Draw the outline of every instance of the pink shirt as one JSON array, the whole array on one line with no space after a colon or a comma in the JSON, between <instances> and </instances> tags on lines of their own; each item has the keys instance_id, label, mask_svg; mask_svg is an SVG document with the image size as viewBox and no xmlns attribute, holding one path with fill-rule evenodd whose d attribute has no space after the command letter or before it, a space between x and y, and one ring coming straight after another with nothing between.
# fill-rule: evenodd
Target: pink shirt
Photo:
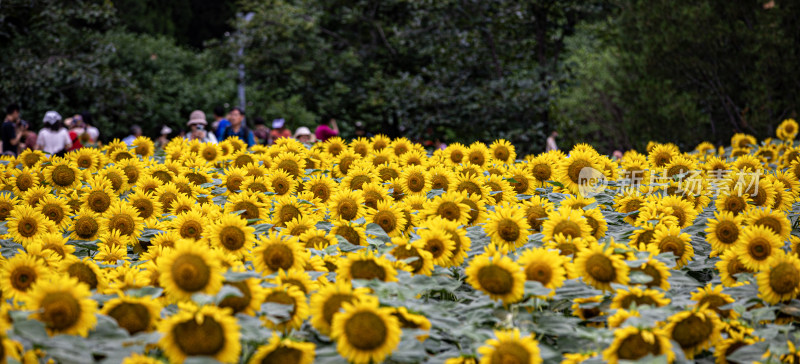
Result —
<instances>
[{"instance_id":1,"label":"pink shirt","mask_svg":"<svg viewBox=\"0 0 800 364\"><path fill-rule=\"evenodd\" d=\"M323 124L324 125L320 125L316 128L315 133L316 138L320 141L324 141L331 137L336 136L338 136L338 132L337 132L333 130L327 125Z\"/></svg>"}]
</instances>

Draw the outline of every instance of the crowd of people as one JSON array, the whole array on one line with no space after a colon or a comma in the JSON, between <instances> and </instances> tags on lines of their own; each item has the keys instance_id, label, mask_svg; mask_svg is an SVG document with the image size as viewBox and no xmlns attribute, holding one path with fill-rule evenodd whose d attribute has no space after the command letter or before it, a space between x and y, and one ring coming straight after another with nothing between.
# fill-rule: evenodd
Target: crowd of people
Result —
<instances>
[{"instance_id":1,"label":"crowd of people","mask_svg":"<svg viewBox=\"0 0 800 364\"><path fill-rule=\"evenodd\" d=\"M44 126L38 133L32 130L30 123L21 118L21 108L16 104L12 104L6 107L4 121L0 129L0 149L4 155L17 155L25 149L32 149L41 150L54 155L62 155L66 152L84 147L97 147L100 134L99 130L92 125L91 114L84 112L62 120L62 116L57 111L48 111L44 116L42 121Z\"/></svg>"}]
</instances>

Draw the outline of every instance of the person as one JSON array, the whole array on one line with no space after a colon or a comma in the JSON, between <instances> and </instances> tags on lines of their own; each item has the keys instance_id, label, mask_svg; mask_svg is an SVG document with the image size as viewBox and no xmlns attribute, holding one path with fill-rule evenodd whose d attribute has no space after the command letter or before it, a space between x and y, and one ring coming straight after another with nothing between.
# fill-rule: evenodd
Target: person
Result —
<instances>
[{"instance_id":1,"label":"person","mask_svg":"<svg viewBox=\"0 0 800 364\"><path fill-rule=\"evenodd\" d=\"M230 125L222 132L222 140L232 137L237 137L247 144L248 147L255 145L253 133L246 125L244 121L245 112L240 107L233 108L229 114L229 119Z\"/></svg>"},{"instance_id":2,"label":"person","mask_svg":"<svg viewBox=\"0 0 800 364\"><path fill-rule=\"evenodd\" d=\"M254 120L254 128L253 132L255 139L255 143L265 145L270 144L269 135L270 137L270 129L266 125L266 123L264 119L260 117L256 117Z\"/></svg>"},{"instance_id":3,"label":"person","mask_svg":"<svg viewBox=\"0 0 800 364\"><path fill-rule=\"evenodd\" d=\"M37 137L36 148L52 155L57 155L62 156L72 145L67 129L63 127L61 115L55 111L47 111L43 119L44 127L41 129Z\"/></svg>"},{"instance_id":4,"label":"person","mask_svg":"<svg viewBox=\"0 0 800 364\"><path fill-rule=\"evenodd\" d=\"M27 121L20 119L20 124L22 131L23 137L20 141L19 146L19 152L23 151L27 149L36 149L37 133L31 129L30 125Z\"/></svg>"},{"instance_id":5,"label":"person","mask_svg":"<svg viewBox=\"0 0 800 364\"><path fill-rule=\"evenodd\" d=\"M6 109L6 113L4 121L0 129L0 138L2 141L2 154L14 155L14 156L18 155L19 149L19 144L21 139L24 135L24 131L22 126L18 124L20 120L20 107L16 104L11 104Z\"/></svg>"},{"instance_id":6,"label":"person","mask_svg":"<svg viewBox=\"0 0 800 364\"><path fill-rule=\"evenodd\" d=\"M214 132L217 140L223 140L222 134L226 128L230 125L230 121L225 118L225 112L223 106L216 106L213 111L215 120L212 123L212 129Z\"/></svg>"},{"instance_id":7,"label":"person","mask_svg":"<svg viewBox=\"0 0 800 364\"><path fill-rule=\"evenodd\" d=\"M82 128L77 124L80 122L73 117L64 120L64 124L68 131L69 136L72 144L68 151L70 151L82 148L83 146L80 141L79 136L84 133Z\"/></svg>"},{"instance_id":8,"label":"person","mask_svg":"<svg viewBox=\"0 0 800 364\"><path fill-rule=\"evenodd\" d=\"M186 139L191 140L198 140L201 142L206 142L214 144L218 144L218 140L214 134L214 133L208 131L204 128L208 125L204 112L200 110L195 110L190 115L189 121L187 123L189 130L186 135Z\"/></svg>"},{"instance_id":9,"label":"person","mask_svg":"<svg viewBox=\"0 0 800 364\"><path fill-rule=\"evenodd\" d=\"M332 137L339 135L339 131L338 126L335 119L331 115L327 115L322 118L320 123L315 130L315 135L317 140L323 142Z\"/></svg>"},{"instance_id":10,"label":"person","mask_svg":"<svg viewBox=\"0 0 800 364\"><path fill-rule=\"evenodd\" d=\"M88 111L84 111L84 112L74 117L77 119L80 117L79 119L90 139L90 143L98 143L100 134L99 129L93 126L93 122L92 115Z\"/></svg>"},{"instance_id":11,"label":"person","mask_svg":"<svg viewBox=\"0 0 800 364\"><path fill-rule=\"evenodd\" d=\"M301 126L295 131L294 138L300 142L306 144L312 144L316 141L315 136L311 133L310 129L304 126Z\"/></svg>"},{"instance_id":12,"label":"person","mask_svg":"<svg viewBox=\"0 0 800 364\"><path fill-rule=\"evenodd\" d=\"M559 150L557 145L555 139L558 135L557 131L552 131L550 135L546 140L546 152Z\"/></svg>"},{"instance_id":13,"label":"person","mask_svg":"<svg viewBox=\"0 0 800 364\"><path fill-rule=\"evenodd\" d=\"M172 130L169 126L165 125L163 125L161 130L160 132L160 136L156 139L155 144L156 149L163 149L169 142L169 136L172 132Z\"/></svg>"},{"instance_id":14,"label":"person","mask_svg":"<svg viewBox=\"0 0 800 364\"><path fill-rule=\"evenodd\" d=\"M134 140L142 135L142 130L140 126L135 124L130 127L130 135L129 135L123 139L123 141L126 145L131 146Z\"/></svg>"},{"instance_id":15,"label":"person","mask_svg":"<svg viewBox=\"0 0 800 364\"><path fill-rule=\"evenodd\" d=\"M282 138L291 138L292 134L290 130L286 128L285 121L283 118L279 118L272 121L272 129L269 135L271 140L270 144L274 143L277 139Z\"/></svg>"}]
</instances>

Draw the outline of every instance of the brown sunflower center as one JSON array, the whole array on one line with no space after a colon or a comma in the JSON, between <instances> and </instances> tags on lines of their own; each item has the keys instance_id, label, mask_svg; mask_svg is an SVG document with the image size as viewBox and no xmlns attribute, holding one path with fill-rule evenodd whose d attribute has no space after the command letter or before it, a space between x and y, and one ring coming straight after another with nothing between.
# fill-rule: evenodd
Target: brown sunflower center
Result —
<instances>
[{"instance_id":1,"label":"brown sunflower center","mask_svg":"<svg viewBox=\"0 0 800 364\"><path fill-rule=\"evenodd\" d=\"M109 310L108 316L112 317L118 324L122 328L128 331L132 335L147 330L150 325L152 319L149 310L144 305L137 303L123 302Z\"/></svg>"},{"instance_id":2,"label":"brown sunflower center","mask_svg":"<svg viewBox=\"0 0 800 364\"><path fill-rule=\"evenodd\" d=\"M99 224L94 218L86 216L82 216L75 221L73 225L74 231L79 238L82 239L87 240L95 236L99 228Z\"/></svg>"},{"instance_id":3,"label":"brown sunflower center","mask_svg":"<svg viewBox=\"0 0 800 364\"><path fill-rule=\"evenodd\" d=\"M722 297L716 294L710 294L712 295L707 295L698 301L698 306L707 305L708 308L714 310L718 314L724 317L728 316L731 310L720 310L719 307L729 303Z\"/></svg>"},{"instance_id":4,"label":"brown sunflower center","mask_svg":"<svg viewBox=\"0 0 800 364\"><path fill-rule=\"evenodd\" d=\"M180 350L188 356L212 356L222 350L226 341L224 329L220 324L211 317L207 315L203 318L202 323L198 323L194 318L178 324L171 330L176 344Z\"/></svg>"},{"instance_id":5,"label":"brown sunflower center","mask_svg":"<svg viewBox=\"0 0 800 364\"><path fill-rule=\"evenodd\" d=\"M773 291L780 295L787 294L792 292L797 289L797 288L800 283L800 273L793 264L786 262L782 262L771 269L769 275L769 285Z\"/></svg>"},{"instance_id":6,"label":"brown sunflower center","mask_svg":"<svg viewBox=\"0 0 800 364\"><path fill-rule=\"evenodd\" d=\"M150 218L154 212L154 206L151 200L144 198L139 198L132 202L133 207L137 209L140 217L144 219Z\"/></svg>"},{"instance_id":7,"label":"brown sunflower center","mask_svg":"<svg viewBox=\"0 0 800 364\"><path fill-rule=\"evenodd\" d=\"M361 245L361 237L359 233L353 228L349 226L341 226L336 229L336 234L343 237L350 243L356 245Z\"/></svg>"},{"instance_id":8,"label":"brown sunflower center","mask_svg":"<svg viewBox=\"0 0 800 364\"><path fill-rule=\"evenodd\" d=\"M443 255L448 251L444 242L437 238L426 239L426 243L424 249L428 251L433 255L433 259L437 259Z\"/></svg>"},{"instance_id":9,"label":"brown sunflower center","mask_svg":"<svg viewBox=\"0 0 800 364\"><path fill-rule=\"evenodd\" d=\"M354 314L347 320L344 326L344 333L349 344L359 350L366 351L378 350L387 339L388 331L383 319L375 313L367 311L362 311Z\"/></svg>"},{"instance_id":10,"label":"brown sunflower center","mask_svg":"<svg viewBox=\"0 0 800 364\"><path fill-rule=\"evenodd\" d=\"M739 229L735 222L731 221L723 220L718 223L715 230L716 236L718 240L724 244L729 245L734 243L738 239L739 233Z\"/></svg>"},{"instance_id":11,"label":"brown sunflower center","mask_svg":"<svg viewBox=\"0 0 800 364\"><path fill-rule=\"evenodd\" d=\"M412 268L412 273L417 273L423 268L424 262L419 252L415 248L407 249L399 247L392 250L391 253L397 260L403 260L411 258L417 258L417 259L406 264Z\"/></svg>"},{"instance_id":12,"label":"brown sunflower center","mask_svg":"<svg viewBox=\"0 0 800 364\"><path fill-rule=\"evenodd\" d=\"M597 281L605 283L614 281L617 275L616 271L610 258L609 258L603 254L594 254L586 260L585 267L586 271L591 277Z\"/></svg>"},{"instance_id":13,"label":"brown sunflower center","mask_svg":"<svg viewBox=\"0 0 800 364\"><path fill-rule=\"evenodd\" d=\"M19 266L12 271L10 276L11 284L16 290L21 291L27 291L33 283L37 280L38 276L37 272L33 267L27 266Z\"/></svg>"},{"instance_id":14,"label":"brown sunflower center","mask_svg":"<svg viewBox=\"0 0 800 364\"><path fill-rule=\"evenodd\" d=\"M322 202L326 202L330 196L330 188L326 184L322 183L318 183L313 185L308 189L314 194L315 197L320 199Z\"/></svg>"},{"instance_id":15,"label":"brown sunflower center","mask_svg":"<svg viewBox=\"0 0 800 364\"><path fill-rule=\"evenodd\" d=\"M234 205L233 211L243 211L241 215L244 218L248 220L252 219L256 219L260 217L259 211L258 207L254 204L246 201L238 202Z\"/></svg>"},{"instance_id":16,"label":"brown sunflower center","mask_svg":"<svg viewBox=\"0 0 800 364\"><path fill-rule=\"evenodd\" d=\"M202 257L191 254L184 254L176 258L171 268L174 283L181 289L188 292L196 292L205 288L209 283L211 276L211 269Z\"/></svg>"},{"instance_id":17,"label":"brown sunflower center","mask_svg":"<svg viewBox=\"0 0 800 364\"><path fill-rule=\"evenodd\" d=\"M262 254L265 264L273 271L278 271L279 269L288 270L294 263L294 255L291 248L282 243L283 244L272 244L265 248Z\"/></svg>"},{"instance_id":18,"label":"brown sunflower center","mask_svg":"<svg viewBox=\"0 0 800 364\"><path fill-rule=\"evenodd\" d=\"M623 360L637 360L649 354L658 355L662 352L658 340L656 339L649 342L644 339L641 334L638 333L634 335L631 335L622 340L617 351L617 356Z\"/></svg>"},{"instance_id":19,"label":"brown sunflower center","mask_svg":"<svg viewBox=\"0 0 800 364\"><path fill-rule=\"evenodd\" d=\"M221 230L219 234L219 238L221 243L227 250L234 251L241 249L244 245L246 238L245 233L239 228L235 226L226 226Z\"/></svg>"},{"instance_id":20,"label":"brown sunflower center","mask_svg":"<svg viewBox=\"0 0 800 364\"><path fill-rule=\"evenodd\" d=\"M111 199L109 195L103 191L91 191L87 197L87 203L90 209L96 212L101 213L105 212L109 208L111 203Z\"/></svg>"},{"instance_id":21,"label":"brown sunflower center","mask_svg":"<svg viewBox=\"0 0 800 364\"><path fill-rule=\"evenodd\" d=\"M645 284L648 287L659 287L661 284L662 278L661 274L656 267L649 263L647 263L644 268L635 268L630 271L636 271L641 272L651 277L653 279Z\"/></svg>"},{"instance_id":22,"label":"brown sunflower center","mask_svg":"<svg viewBox=\"0 0 800 364\"><path fill-rule=\"evenodd\" d=\"M709 338L713 331L713 323L709 320L700 319L697 315L693 314L692 315L676 323L672 332L672 339L676 341L683 349L692 348L701 344Z\"/></svg>"},{"instance_id":23,"label":"brown sunflower center","mask_svg":"<svg viewBox=\"0 0 800 364\"><path fill-rule=\"evenodd\" d=\"M29 174L25 173L18 175L15 182L16 186L20 191L24 192L28 190L29 188L33 186L33 179Z\"/></svg>"},{"instance_id":24,"label":"brown sunflower center","mask_svg":"<svg viewBox=\"0 0 800 364\"><path fill-rule=\"evenodd\" d=\"M361 279L368 280L377 279L383 281L385 281L387 274L386 270L372 259L368 259L364 260L357 260L353 262L350 268L350 274L353 279Z\"/></svg>"},{"instance_id":25,"label":"brown sunflower center","mask_svg":"<svg viewBox=\"0 0 800 364\"><path fill-rule=\"evenodd\" d=\"M353 300L353 295L349 293L335 293L326 299L322 305L322 312L323 320L329 325L332 323L333 317L340 310L343 303L351 303Z\"/></svg>"},{"instance_id":26,"label":"brown sunflower center","mask_svg":"<svg viewBox=\"0 0 800 364\"><path fill-rule=\"evenodd\" d=\"M278 195L284 195L290 192L291 182L284 178L274 178L271 183L273 191ZM253 189L253 184L248 188Z\"/></svg>"},{"instance_id":27,"label":"brown sunflower center","mask_svg":"<svg viewBox=\"0 0 800 364\"><path fill-rule=\"evenodd\" d=\"M241 292L242 296L234 296L232 295L225 298L220 302L219 307L228 307L232 309L234 313L242 312L250 305L252 298L252 293L249 287L245 281L231 282L226 282L223 284L235 287Z\"/></svg>"},{"instance_id":28,"label":"brown sunflower center","mask_svg":"<svg viewBox=\"0 0 800 364\"><path fill-rule=\"evenodd\" d=\"M568 220L562 220L556 224L553 230L553 236L560 234L569 239L575 238L582 237L582 233L580 227L576 222Z\"/></svg>"},{"instance_id":29,"label":"brown sunflower center","mask_svg":"<svg viewBox=\"0 0 800 364\"><path fill-rule=\"evenodd\" d=\"M753 224L755 226L763 226L768 228L772 230L776 234L782 234L782 225L780 221L774 217L770 216L765 216L756 220Z\"/></svg>"},{"instance_id":30,"label":"brown sunflower center","mask_svg":"<svg viewBox=\"0 0 800 364\"><path fill-rule=\"evenodd\" d=\"M274 350L268 353L260 362L262 364L290 364L301 363L303 356L303 352L297 349L281 345Z\"/></svg>"},{"instance_id":31,"label":"brown sunflower center","mask_svg":"<svg viewBox=\"0 0 800 364\"><path fill-rule=\"evenodd\" d=\"M449 220L454 221L458 221L461 217L461 209L456 202L448 201L444 201L438 206L437 211L437 215Z\"/></svg>"},{"instance_id":32,"label":"brown sunflower center","mask_svg":"<svg viewBox=\"0 0 800 364\"><path fill-rule=\"evenodd\" d=\"M349 221L355 219L357 215L358 211L358 204L354 199L350 198L347 198L340 200L338 204L337 209L342 219Z\"/></svg>"},{"instance_id":33,"label":"brown sunflower center","mask_svg":"<svg viewBox=\"0 0 800 364\"><path fill-rule=\"evenodd\" d=\"M376 224L380 225L383 230L388 233L394 231L397 227L397 218L392 212L388 211L378 211L374 216L373 220Z\"/></svg>"},{"instance_id":34,"label":"brown sunflower center","mask_svg":"<svg viewBox=\"0 0 800 364\"><path fill-rule=\"evenodd\" d=\"M23 217L18 221L18 225L17 229L20 235L26 238L34 236L38 231L38 223L36 219L31 217Z\"/></svg>"},{"instance_id":35,"label":"brown sunflower center","mask_svg":"<svg viewBox=\"0 0 800 364\"><path fill-rule=\"evenodd\" d=\"M519 239L521 234L521 230L518 224L513 220L505 218L497 222L497 231L500 238L507 242L515 242Z\"/></svg>"},{"instance_id":36,"label":"brown sunflower center","mask_svg":"<svg viewBox=\"0 0 800 364\"><path fill-rule=\"evenodd\" d=\"M761 261L766 259L770 257L772 252L772 246L769 241L765 238L760 237L756 237L749 242L747 246L750 257L756 260Z\"/></svg>"},{"instance_id":37,"label":"brown sunflower center","mask_svg":"<svg viewBox=\"0 0 800 364\"><path fill-rule=\"evenodd\" d=\"M551 282L554 273L550 265L545 262L537 262L529 264L525 267L526 280L531 281L537 281L546 286L548 284Z\"/></svg>"},{"instance_id":38,"label":"brown sunflower center","mask_svg":"<svg viewBox=\"0 0 800 364\"><path fill-rule=\"evenodd\" d=\"M525 347L515 342L504 342L499 344L491 355L491 363L504 363L523 364L527 364L531 362L531 355Z\"/></svg>"},{"instance_id":39,"label":"brown sunflower center","mask_svg":"<svg viewBox=\"0 0 800 364\"><path fill-rule=\"evenodd\" d=\"M512 291L513 287L513 278L512 274L502 267L493 264L481 268L478 273L477 277L481 287L490 293L499 295L506 294Z\"/></svg>"},{"instance_id":40,"label":"brown sunflower center","mask_svg":"<svg viewBox=\"0 0 800 364\"><path fill-rule=\"evenodd\" d=\"M67 329L78 323L81 313L81 308L80 303L76 297L66 292L53 292L47 294L40 302L41 313L40 318L48 328L59 331Z\"/></svg>"},{"instance_id":41,"label":"brown sunflower center","mask_svg":"<svg viewBox=\"0 0 800 364\"><path fill-rule=\"evenodd\" d=\"M76 178L75 171L67 165L58 165L53 169L52 174L52 179L54 184L61 187L66 187L71 185L75 182Z\"/></svg>"},{"instance_id":42,"label":"brown sunflower center","mask_svg":"<svg viewBox=\"0 0 800 364\"><path fill-rule=\"evenodd\" d=\"M202 235L203 229L201 222L192 220L188 220L183 223L180 227L179 231L181 236L184 238L190 239L197 240L201 239Z\"/></svg>"},{"instance_id":43,"label":"brown sunflower center","mask_svg":"<svg viewBox=\"0 0 800 364\"><path fill-rule=\"evenodd\" d=\"M684 253L686 248L685 246L685 242L679 238L675 236L667 236L662 239L658 244L659 251L662 253L672 252L675 255L676 259L680 260Z\"/></svg>"},{"instance_id":44,"label":"brown sunflower center","mask_svg":"<svg viewBox=\"0 0 800 364\"><path fill-rule=\"evenodd\" d=\"M569 165L567 171L567 176L572 183L578 184L580 181L580 174L583 169L587 167L591 167L592 166L591 162L583 159L574 159Z\"/></svg>"},{"instance_id":45,"label":"brown sunflower center","mask_svg":"<svg viewBox=\"0 0 800 364\"><path fill-rule=\"evenodd\" d=\"M300 210L295 206L290 204L286 204L288 205L281 206L279 213L280 222L279 225L282 225L295 219L302 215Z\"/></svg>"},{"instance_id":46,"label":"brown sunflower center","mask_svg":"<svg viewBox=\"0 0 800 364\"><path fill-rule=\"evenodd\" d=\"M52 221L57 224L61 222L64 217L64 212L61 206L54 204L46 204L42 206L42 212L46 217Z\"/></svg>"},{"instance_id":47,"label":"brown sunflower center","mask_svg":"<svg viewBox=\"0 0 800 364\"><path fill-rule=\"evenodd\" d=\"M95 272L88 266L82 262L77 262L72 264L68 267L67 272L70 276L76 278L80 281L88 285L93 290L97 288L98 282L98 278Z\"/></svg>"}]
</instances>

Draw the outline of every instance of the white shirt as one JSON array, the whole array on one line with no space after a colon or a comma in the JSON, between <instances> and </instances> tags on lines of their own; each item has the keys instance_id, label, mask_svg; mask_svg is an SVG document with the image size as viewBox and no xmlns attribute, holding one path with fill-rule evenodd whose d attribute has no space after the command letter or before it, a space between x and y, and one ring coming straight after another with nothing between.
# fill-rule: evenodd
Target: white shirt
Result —
<instances>
[{"instance_id":1,"label":"white shirt","mask_svg":"<svg viewBox=\"0 0 800 364\"><path fill-rule=\"evenodd\" d=\"M68 131L64 128L59 129L58 131L54 131L48 128L42 128L38 134L37 141L37 147L41 148L45 152L49 154L53 154L64 151L72 146Z\"/></svg>"}]
</instances>

